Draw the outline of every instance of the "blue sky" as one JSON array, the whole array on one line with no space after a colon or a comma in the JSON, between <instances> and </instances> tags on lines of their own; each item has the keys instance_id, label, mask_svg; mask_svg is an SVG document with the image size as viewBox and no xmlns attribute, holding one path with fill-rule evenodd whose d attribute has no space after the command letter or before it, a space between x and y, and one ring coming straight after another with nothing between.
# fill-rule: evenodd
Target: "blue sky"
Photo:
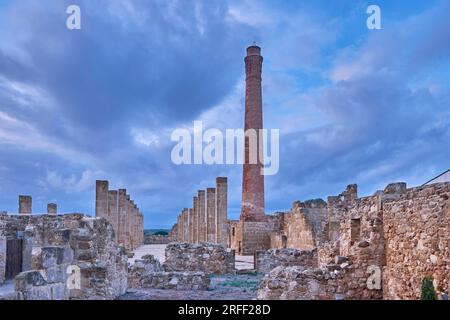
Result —
<instances>
[{"instance_id":1,"label":"blue sky","mask_svg":"<svg viewBox=\"0 0 450 320\"><path fill-rule=\"evenodd\" d=\"M369 195L395 181L404 181L413 187L450 168L450 87L450 22L448 18L450 4L446 1L271 1L156 0L90 1L20 0L0 2L0 209L16 213L19 194L32 194L34 212L44 212L47 202L57 202L60 212L94 213L95 179L108 179L112 188L126 188L144 213L146 228L171 227L181 209L190 205L197 190L212 186L216 176L229 176L229 218L238 218L241 193L241 169L240 165L194 166L176 166L170 162L171 133L175 128L192 127L194 120L202 120L206 126L222 129L243 127L245 48L255 41L261 46L264 58L263 75L264 121L266 128L280 128L280 172L266 178L266 212L289 209L293 201L338 194L350 183L358 183L360 195ZM80 5L82 12L82 30L70 31L66 28L66 7L71 4ZM382 30L368 30L366 9L369 4L379 4L382 14Z\"/></svg>"}]
</instances>

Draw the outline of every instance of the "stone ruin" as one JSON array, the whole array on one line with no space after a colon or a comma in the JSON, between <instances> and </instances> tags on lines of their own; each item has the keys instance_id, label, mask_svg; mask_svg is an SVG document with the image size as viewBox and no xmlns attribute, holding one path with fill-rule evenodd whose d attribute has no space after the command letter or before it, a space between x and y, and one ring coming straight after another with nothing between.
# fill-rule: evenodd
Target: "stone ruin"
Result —
<instances>
[{"instance_id":1,"label":"stone ruin","mask_svg":"<svg viewBox=\"0 0 450 320\"><path fill-rule=\"evenodd\" d=\"M171 243L165 249L166 259L164 265L165 270L170 271L199 271L211 274L225 274L232 273L234 269L234 255L232 252L228 252L225 247L220 245L207 243L201 244L175 243Z\"/></svg>"},{"instance_id":2,"label":"stone ruin","mask_svg":"<svg viewBox=\"0 0 450 320\"><path fill-rule=\"evenodd\" d=\"M106 218L111 224L115 232L118 244L124 247L129 251L132 251L142 244L144 239L143 220L143 216L138 207L127 193L126 189L113 190L109 190L109 181L96 180L96 194L95 213L96 217Z\"/></svg>"},{"instance_id":3,"label":"stone ruin","mask_svg":"<svg viewBox=\"0 0 450 320\"><path fill-rule=\"evenodd\" d=\"M204 244L174 243L170 243L166 248L165 252L166 258L165 262L161 265L157 259L150 255L145 256L140 259L135 261L134 265L130 266L128 281L131 288L143 289L141 288L184 290L207 290L210 284L210 274L228 274L234 272L234 254L227 251L225 247L220 245L203 243Z\"/></svg>"},{"instance_id":4,"label":"stone ruin","mask_svg":"<svg viewBox=\"0 0 450 320\"><path fill-rule=\"evenodd\" d=\"M113 299L126 292L127 286L127 257L124 250L115 243L113 227L103 218L90 218L81 214L53 215L13 215L1 214L0 219L0 285L7 280L14 279L15 283L14 299L28 300L95 299Z\"/></svg>"},{"instance_id":5,"label":"stone ruin","mask_svg":"<svg viewBox=\"0 0 450 320\"><path fill-rule=\"evenodd\" d=\"M298 266L305 269L310 268L318 267L318 263L317 250L315 249L310 251L304 250L300 250L290 248L286 249L273 249L266 251L257 251L255 254L255 268L258 272L266 274L276 267L283 267Z\"/></svg>"},{"instance_id":6,"label":"stone ruin","mask_svg":"<svg viewBox=\"0 0 450 320\"><path fill-rule=\"evenodd\" d=\"M378 191L373 196L358 198L356 185L350 185L341 195L329 197L326 204L303 204L295 201L291 212L272 216L271 246L275 248L293 248L300 251L299 255L303 256L312 250L317 250L317 266L305 268L305 264L301 261L297 266L277 267L267 273L267 269L277 264L286 266L286 254L280 251L276 254L268 252L260 256L261 264L270 266L263 270L266 274L258 293L258 298L271 299L420 299L421 282L425 277L430 277L439 296L448 296L450 289L450 199L450 183L439 183L408 189L405 183L395 183L387 186L384 191ZM310 217L311 209L315 209L315 217Z\"/></svg>"}]
</instances>

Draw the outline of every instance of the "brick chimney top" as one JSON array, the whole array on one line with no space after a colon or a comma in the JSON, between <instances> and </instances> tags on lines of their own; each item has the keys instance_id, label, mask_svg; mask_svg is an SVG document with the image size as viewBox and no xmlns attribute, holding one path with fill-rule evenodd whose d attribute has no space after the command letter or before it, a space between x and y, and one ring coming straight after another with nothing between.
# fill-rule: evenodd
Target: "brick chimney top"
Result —
<instances>
[{"instance_id":1,"label":"brick chimney top","mask_svg":"<svg viewBox=\"0 0 450 320\"><path fill-rule=\"evenodd\" d=\"M261 55L261 48L259 46L253 45L247 48L247 56L258 55L258 56Z\"/></svg>"}]
</instances>

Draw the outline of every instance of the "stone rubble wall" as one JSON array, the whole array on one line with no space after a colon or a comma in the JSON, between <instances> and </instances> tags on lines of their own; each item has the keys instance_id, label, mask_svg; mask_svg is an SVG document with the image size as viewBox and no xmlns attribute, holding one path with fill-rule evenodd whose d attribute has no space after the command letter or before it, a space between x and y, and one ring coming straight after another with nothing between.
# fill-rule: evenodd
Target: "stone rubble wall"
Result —
<instances>
[{"instance_id":1,"label":"stone rubble wall","mask_svg":"<svg viewBox=\"0 0 450 320\"><path fill-rule=\"evenodd\" d=\"M128 287L133 288L138 288L142 287L141 280L149 274L156 272L162 272L164 271L158 259L157 259L152 255L144 255L141 259L135 260L135 263L128 268Z\"/></svg>"},{"instance_id":2,"label":"stone rubble wall","mask_svg":"<svg viewBox=\"0 0 450 320\"><path fill-rule=\"evenodd\" d=\"M107 220L102 218L89 218L79 214L70 214L66 215L46 215L38 216L28 215L10 216L4 215L0 217L0 236L14 238L23 237L23 258L22 273L16 276L16 283L17 295L19 299L113 299L126 292L127 284L127 257L123 248L116 245L114 237L114 230ZM67 288L67 272L75 268L81 284L79 288Z\"/></svg>"},{"instance_id":3,"label":"stone rubble wall","mask_svg":"<svg viewBox=\"0 0 450 320\"><path fill-rule=\"evenodd\" d=\"M225 247L221 245L207 243L201 244L177 243L171 243L166 247L165 256L166 260L163 266L166 271L178 271L182 272L191 271L200 271L209 274L226 274L234 272L234 257L233 253L227 251Z\"/></svg>"},{"instance_id":4,"label":"stone rubble wall","mask_svg":"<svg viewBox=\"0 0 450 320\"><path fill-rule=\"evenodd\" d=\"M317 268L318 265L317 250L305 251L294 249L273 249L266 251L259 251L255 253L256 257L256 264L255 268L258 272L263 273L268 273L276 267L281 266L286 267L295 266L306 269L311 268Z\"/></svg>"},{"instance_id":5,"label":"stone rubble wall","mask_svg":"<svg viewBox=\"0 0 450 320\"><path fill-rule=\"evenodd\" d=\"M383 204L384 220L384 232L386 240L386 266L383 271L384 299L420 299L420 291L422 280L426 277L432 277L435 288L439 293L450 293L450 183L440 183L418 188L409 189L395 198L386 200Z\"/></svg>"},{"instance_id":6,"label":"stone rubble wall","mask_svg":"<svg viewBox=\"0 0 450 320\"><path fill-rule=\"evenodd\" d=\"M172 290L208 290L210 283L210 279L208 275L203 272L154 272L144 275L140 280L140 287L144 288Z\"/></svg>"},{"instance_id":7,"label":"stone rubble wall","mask_svg":"<svg viewBox=\"0 0 450 320\"><path fill-rule=\"evenodd\" d=\"M337 263L318 268L305 269L304 267L300 266L287 267L281 266L275 268L262 279L257 294L257 298L263 300L363 300L382 299L382 294L380 290L369 290L364 275L358 272L359 266L353 264L344 257L339 257L336 261Z\"/></svg>"}]
</instances>

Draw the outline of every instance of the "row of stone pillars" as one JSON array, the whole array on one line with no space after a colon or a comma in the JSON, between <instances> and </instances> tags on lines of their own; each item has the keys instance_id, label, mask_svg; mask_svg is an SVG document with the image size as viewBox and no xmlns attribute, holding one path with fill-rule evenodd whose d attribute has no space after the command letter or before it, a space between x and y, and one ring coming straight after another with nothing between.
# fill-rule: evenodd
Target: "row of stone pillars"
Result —
<instances>
[{"instance_id":1,"label":"row of stone pillars","mask_svg":"<svg viewBox=\"0 0 450 320\"><path fill-rule=\"evenodd\" d=\"M193 197L193 205L191 209L184 208L178 217L177 224L177 240L182 242L197 243L207 242L228 245L227 205L227 177L218 177L216 180L216 187L198 191L197 195Z\"/></svg>"},{"instance_id":2,"label":"row of stone pillars","mask_svg":"<svg viewBox=\"0 0 450 320\"><path fill-rule=\"evenodd\" d=\"M19 195L19 204L18 213L21 214L32 214L32 197L27 195ZM52 215L56 215L57 213L57 204L53 203L49 203L48 205L47 203L47 214Z\"/></svg>"},{"instance_id":3,"label":"row of stone pillars","mask_svg":"<svg viewBox=\"0 0 450 320\"><path fill-rule=\"evenodd\" d=\"M107 219L111 224L115 232L117 243L129 250L133 250L143 243L144 237L143 216L138 207L127 193L125 189L113 190L109 190L109 182L97 180L96 183L96 203L95 207L96 217L102 217Z\"/></svg>"}]
</instances>

